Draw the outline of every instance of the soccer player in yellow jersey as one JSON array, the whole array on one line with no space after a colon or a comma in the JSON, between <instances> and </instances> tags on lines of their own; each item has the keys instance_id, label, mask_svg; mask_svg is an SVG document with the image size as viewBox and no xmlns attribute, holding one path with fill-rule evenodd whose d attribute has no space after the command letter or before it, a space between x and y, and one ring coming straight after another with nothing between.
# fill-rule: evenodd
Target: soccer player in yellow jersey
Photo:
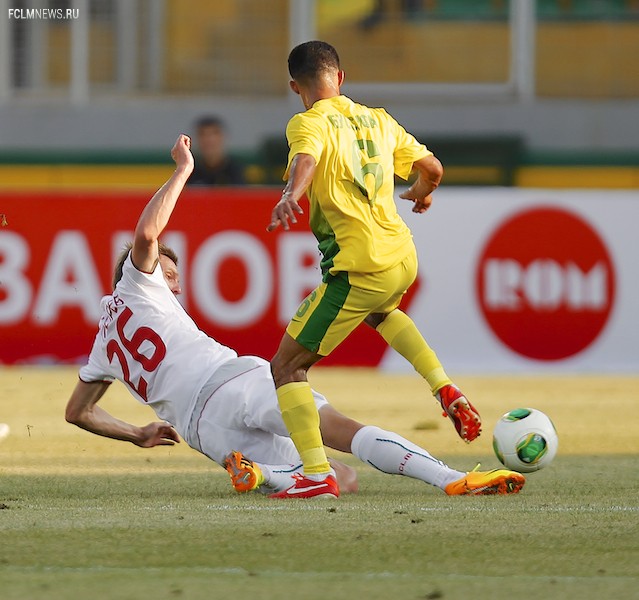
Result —
<instances>
[{"instance_id":1,"label":"soccer player in yellow jersey","mask_svg":"<svg viewBox=\"0 0 639 600\"><path fill-rule=\"evenodd\" d=\"M402 297L417 275L417 255L410 230L397 213L394 197L394 174L406 179L415 168L418 174L416 181L401 197L414 203L413 212L424 213L432 203L431 193L438 187L443 173L441 164L428 149L402 128L384 109L374 109L356 103L339 93L344 77L336 50L326 42L312 41L296 46L289 55L290 88L299 95L306 110L291 119L286 130L290 148L285 190L273 210L268 230L290 227L303 212L298 202L306 192L310 203L310 226L319 243L323 281L302 303L289 325L271 364L282 415L304 464L304 476L280 497L339 496L339 491L326 457L319 428L319 419L307 377L307 369L338 346L362 321L371 326L425 378L461 437L469 443L479 435L481 427L479 414L448 377L433 350L428 345L410 318L397 308Z\"/></svg>"}]
</instances>

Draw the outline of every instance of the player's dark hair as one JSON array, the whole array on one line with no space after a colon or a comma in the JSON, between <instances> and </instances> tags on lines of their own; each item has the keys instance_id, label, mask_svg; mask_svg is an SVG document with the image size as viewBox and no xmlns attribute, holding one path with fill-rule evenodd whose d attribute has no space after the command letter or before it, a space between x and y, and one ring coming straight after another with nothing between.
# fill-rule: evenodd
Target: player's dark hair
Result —
<instances>
[{"instance_id":1,"label":"player's dark hair","mask_svg":"<svg viewBox=\"0 0 639 600\"><path fill-rule=\"evenodd\" d=\"M202 128L209 127L216 127L224 132L226 128L224 121L219 117L215 115L205 115L197 119L195 123L195 129L198 130Z\"/></svg>"},{"instance_id":2,"label":"player's dark hair","mask_svg":"<svg viewBox=\"0 0 639 600\"><path fill-rule=\"evenodd\" d=\"M338 54L333 46L323 41L309 41L296 46L290 53L288 59L288 66L290 75L293 80L305 82L312 81L325 72L340 70L340 63Z\"/></svg>"},{"instance_id":3,"label":"player's dark hair","mask_svg":"<svg viewBox=\"0 0 639 600\"><path fill-rule=\"evenodd\" d=\"M114 271L113 280L112 284L114 289L122 277L123 265L133 246L132 242L128 242L118 257ZM164 255L174 262L177 267L178 264L178 257L174 250L160 242L158 242L158 251L160 255Z\"/></svg>"}]
</instances>

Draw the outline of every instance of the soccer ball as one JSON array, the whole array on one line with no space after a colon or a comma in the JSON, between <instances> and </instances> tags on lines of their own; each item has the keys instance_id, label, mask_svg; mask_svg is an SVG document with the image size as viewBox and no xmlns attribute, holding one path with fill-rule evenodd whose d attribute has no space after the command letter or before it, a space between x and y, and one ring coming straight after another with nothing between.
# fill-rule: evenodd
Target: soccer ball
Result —
<instances>
[{"instance_id":1,"label":"soccer ball","mask_svg":"<svg viewBox=\"0 0 639 600\"><path fill-rule=\"evenodd\" d=\"M532 472L549 465L555 457L558 447L558 439L556 429L548 416L539 410L530 408L517 408L505 414L498 420L493 433L493 448L498 459L509 469L520 472Z\"/></svg>"}]
</instances>

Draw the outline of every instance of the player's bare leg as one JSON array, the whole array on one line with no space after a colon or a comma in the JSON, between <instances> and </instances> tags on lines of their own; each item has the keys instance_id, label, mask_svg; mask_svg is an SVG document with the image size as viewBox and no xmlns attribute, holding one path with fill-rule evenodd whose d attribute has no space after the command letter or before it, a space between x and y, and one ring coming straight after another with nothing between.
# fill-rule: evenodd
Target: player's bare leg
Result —
<instances>
[{"instance_id":1,"label":"player's bare leg","mask_svg":"<svg viewBox=\"0 0 639 600\"><path fill-rule=\"evenodd\" d=\"M319 416L307 377L307 370L323 357L306 349L285 332L276 354L271 361L271 367L279 403L283 419L303 463L303 477L298 478L294 486L276 497L296 497L301 498L331 496L336 498L339 494L339 489L325 452L321 433Z\"/></svg>"},{"instance_id":2,"label":"player's bare leg","mask_svg":"<svg viewBox=\"0 0 639 600\"><path fill-rule=\"evenodd\" d=\"M430 347L410 317L397 308L388 314L374 313L368 316L364 321L370 326L376 329L386 342L411 363L415 369L428 383L433 394L440 403L445 414L453 423L458 434L467 442L474 440L481 434L481 419L478 412L474 407L448 377L435 353Z\"/></svg>"}]
</instances>

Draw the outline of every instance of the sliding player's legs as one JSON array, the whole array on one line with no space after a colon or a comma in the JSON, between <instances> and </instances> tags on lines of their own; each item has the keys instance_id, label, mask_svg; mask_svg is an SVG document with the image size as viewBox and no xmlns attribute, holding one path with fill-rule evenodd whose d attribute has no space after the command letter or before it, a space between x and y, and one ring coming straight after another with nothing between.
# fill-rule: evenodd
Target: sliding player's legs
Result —
<instances>
[{"instance_id":1,"label":"sliding player's legs","mask_svg":"<svg viewBox=\"0 0 639 600\"><path fill-rule=\"evenodd\" d=\"M247 456L238 451L233 451L225 457L224 465L231 478L231 483L234 489L240 493L254 491L266 494L273 498L286 497L283 493L296 483L296 480L303 477L301 461L294 465L275 465L253 461ZM354 493L358 491L357 470L333 458L330 463L341 493Z\"/></svg>"},{"instance_id":2,"label":"sliding player's legs","mask_svg":"<svg viewBox=\"0 0 639 600\"><path fill-rule=\"evenodd\" d=\"M403 475L423 481L444 490L447 485L463 477L464 473L454 470L435 458L422 448L393 432L384 430L378 427L361 424L340 413L329 404L325 404L320 410L321 428L326 445L335 449L353 454L363 462L387 474Z\"/></svg>"},{"instance_id":3,"label":"sliding player's legs","mask_svg":"<svg viewBox=\"0 0 639 600\"><path fill-rule=\"evenodd\" d=\"M373 426L365 426L341 414L327 403L320 410L322 433L326 442L330 447L346 452L351 452L365 463L387 474L403 475L420 480L439 488L449 495L477 495L517 493L524 486L525 478L520 474L504 469L482 472L476 471L465 473L453 469L434 457L425 449L395 433Z\"/></svg>"},{"instance_id":4,"label":"sliding player's legs","mask_svg":"<svg viewBox=\"0 0 639 600\"><path fill-rule=\"evenodd\" d=\"M301 461L282 419L275 392L268 362L258 357L240 357L225 364L203 388L196 404L190 426L185 438L190 445L219 464L226 467L227 457L234 451L238 451L261 464L272 466L258 475L254 487L265 486L264 491L268 493L290 487L293 482L291 478L294 473L301 471ZM326 403L326 399L319 394L312 392L315 410Z\"/></svg>"},{"instance_id":5,"label":"sliding player's legs","mask_svg":"<svg viewBox=\"0 0 639 600\"><path fill-rule=\"evenodd\" d=\"M453 469L434 457L426 450L395 433L373 426L365 426L345 416L328 404L324 404L319 410L322 434L328 446L344 452L351 452L365 463L387 474L408 476L439 488L449 495L470 494L507 494L519 492L525 481L524 476L504 469L485 472L464 473ZM255 470L274 470L280 467L254 463L248 458L236 452L229 459L232 468L227 467L236 490L248 491L236 482L234 474L241 478L240 484L247 480L255 480ZM335 460L330 460L343 491L357 492L356 474L353 469ZM287 497L284 491L272 497Z\"/></svg>"}]
</instances>

